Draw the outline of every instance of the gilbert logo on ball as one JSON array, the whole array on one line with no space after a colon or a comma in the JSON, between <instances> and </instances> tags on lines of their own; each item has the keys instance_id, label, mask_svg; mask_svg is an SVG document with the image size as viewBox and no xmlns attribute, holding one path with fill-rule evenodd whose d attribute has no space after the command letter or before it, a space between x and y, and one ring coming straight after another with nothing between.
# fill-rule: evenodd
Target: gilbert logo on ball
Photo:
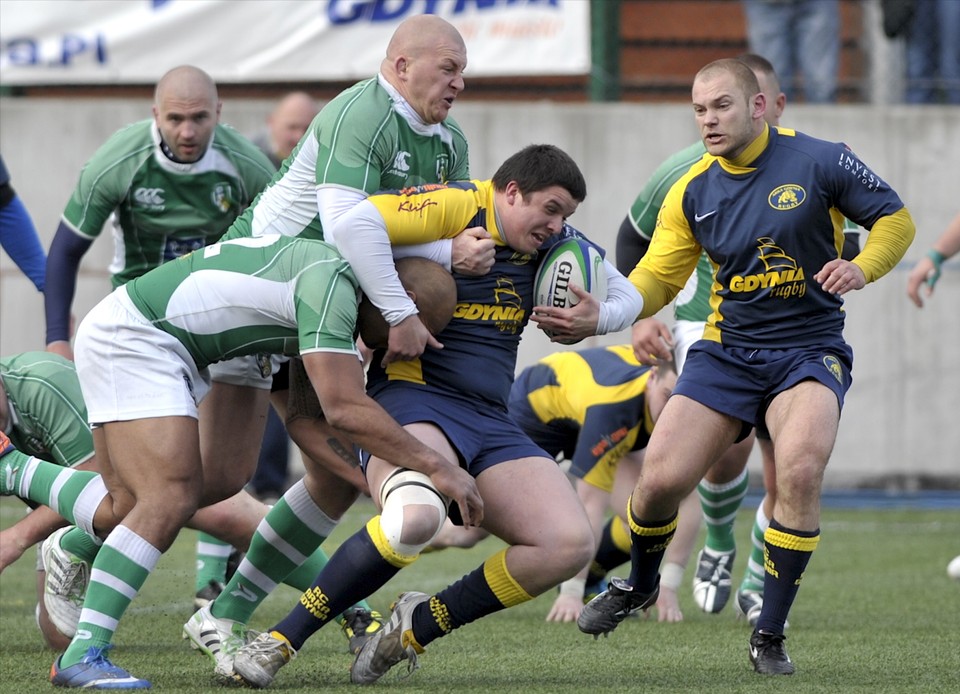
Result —
<instances>
[{"instance_id":1,"label":"gilbert logo on ball","mask_svg":"<svg viewBox=\"0 0 960 694\"><path fill-rule=\"evenodd\" d=\"M569 289L572 284L585 290L601 301L606 300L607 288L607 279L601 255L590 243L578 238L572 238L554 245L546 252L540 263L535 281L535 305L559 308L567 308L576 305L580 299Z\"/></svg>"}]
</instances>

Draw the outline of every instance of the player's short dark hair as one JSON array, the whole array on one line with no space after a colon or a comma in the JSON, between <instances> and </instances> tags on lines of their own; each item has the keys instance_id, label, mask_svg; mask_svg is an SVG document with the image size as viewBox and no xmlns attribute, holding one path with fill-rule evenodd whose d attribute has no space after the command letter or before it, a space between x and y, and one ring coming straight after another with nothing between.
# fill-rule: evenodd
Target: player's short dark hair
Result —
<instances>
[{"instance_id":1,"label":"player's short dark hair","mask_svg":"<svg viewBox=\"0 0 960 694\"><path fill-rule=\"evenodd\" d=\"M775 91L780 91L780 81L774 67L770 61L761 55L753 53L746 53L739 56L737 59L745 64L749 67L756 73L758 72L766 75Z\"/></svg>"},{"instance_id":2,"label":"player's short dark hair","mask_svg":"<svg viewBox=\"0 0 960 694\"><path fill-rule=\"evenodd\" d=\"M496 190L504 190L511 181L515 181L522 193L532 193L554 186L559 186L567 190L577 202L582 202L586 196L586 183L581 171L572 158L562 150L555 146L547 144L538 144L527 146L507 159L498 169L492 179Z\"/></svg>"}]
</instances>

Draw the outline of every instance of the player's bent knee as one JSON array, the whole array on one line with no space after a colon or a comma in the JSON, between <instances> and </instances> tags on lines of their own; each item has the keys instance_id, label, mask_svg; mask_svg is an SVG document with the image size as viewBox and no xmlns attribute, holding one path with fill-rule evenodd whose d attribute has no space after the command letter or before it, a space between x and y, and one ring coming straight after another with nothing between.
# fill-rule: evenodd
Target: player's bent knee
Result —
<instances>
[{"instance_id":1,"label":"player's bent knee","mask_svg":"<svg viewBox=\"0 0 960 694\"><path fill-rule=\"evenodd\" d=\"M380 491L381 515L380 523L384 535L393 549L402 555L412 556L420 553L439 533L445 521L449 500L435 488L427 475L414 471L401 469L391 474L383 484Z\"/></svg>"}]
</instances>

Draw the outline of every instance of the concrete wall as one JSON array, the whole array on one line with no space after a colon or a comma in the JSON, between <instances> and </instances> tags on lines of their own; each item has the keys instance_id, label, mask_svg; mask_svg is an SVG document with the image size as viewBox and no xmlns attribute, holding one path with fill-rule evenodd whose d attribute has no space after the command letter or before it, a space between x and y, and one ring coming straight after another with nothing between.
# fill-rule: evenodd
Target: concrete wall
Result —
<instances>
[{"instance_id":1,"label":"concrete wall","mask_svg":"<svg viewBox=\"0 0 960 694\"><path fill-rule=\"evenodd\" d=\"M904 296L906 273L960 208L960 109L946 107L810 106L788 106L784 124L824 138L843 140L902 195L918 223L918 237L903 264L883 280L848 298L847 338L856 351L854 378L827 481L835 485L904 477L909 485L930 477L960 479L960 263L948 263L934 299L920 312ZM571 221L613 253L616 231L635 194L661 160L697 137L690 108L676 105L591 104L561 105L546 102L487 104L464 102L454 112L470 138L473 176L489 177L504 158L529 142L551 142L569 151L581 165L588 180L589 196ZM77 100L0 98L0 148L16 188L34 217L45 246L49 244L80 167L108 136L123 125L149 115L150 103L136 100ZM43 300L4 253L0 257L0 355L44 347ZM78 320L110 289L105 272L113 250L108 234L95 243L83 261L75 311ZM224 105L223 120L250 135L260 128L271 102L233 101ZM521 347L521 368L554 348L538 331L529 330ZM606 344L630 340L627 332L583 343Z\"/></svg>"}]
</instances>

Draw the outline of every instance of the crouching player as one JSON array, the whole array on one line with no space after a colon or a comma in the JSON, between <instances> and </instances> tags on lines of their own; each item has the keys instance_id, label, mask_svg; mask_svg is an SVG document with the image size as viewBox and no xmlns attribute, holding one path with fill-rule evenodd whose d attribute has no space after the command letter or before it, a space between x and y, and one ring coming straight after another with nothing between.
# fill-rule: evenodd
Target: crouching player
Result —
<instances>
[{"instance_id":1,"label":"crouching player","mask_svg":"<svg viewBox=\"0 0 960 694\"><path fill-rule=\"evenodd\" d=\"M51 669L51 681L58 686L96 688L148 688L151 682L132 676L105 656L120 619L158 560L196 509L232 495L245 480L209 479L203 474L196 407L209 389L208 365L247 354L300 354L328 421L361 446L427 475L435 486L456 502L467 523L478 523L483 508L473 478L406 432L363 391L364 374L354 340L358 305L358 282L349 265L333 247L318 241L271 236L218 243L167 263L115 290L86 316L78 331L75 360L89 419L94 425L94 445L104 481L123 520L109 535L94 560L76 636ZM194 483L203 478L202 490Z\"/></svg>"}]
</instances>

